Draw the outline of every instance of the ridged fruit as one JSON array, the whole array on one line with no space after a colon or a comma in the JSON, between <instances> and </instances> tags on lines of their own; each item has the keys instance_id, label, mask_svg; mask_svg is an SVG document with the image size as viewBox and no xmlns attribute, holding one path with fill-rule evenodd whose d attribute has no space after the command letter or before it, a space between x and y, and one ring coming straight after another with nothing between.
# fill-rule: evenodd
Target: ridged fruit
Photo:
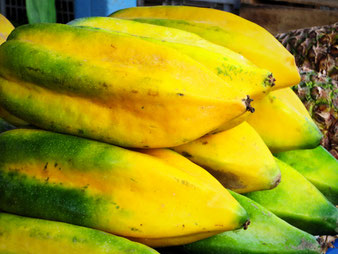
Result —
<instances>
[{"instance_id":1,"label":"ridged fruit","mask_svg":"<svg viewBox=\"0 0 338 254\"><path fill-rule=\"evenodd\" d=\"M278 153L274 155L284 162L288 164L298 171L322 192L326 197L329 200L335 205L338 205L338 162L323 146L319 146L313 149L306 149L294 150Z\"/></svg>"},{"instance_id":2,"label":"ridged fruit","mask_svg":"<svg viewBox=\"0 0 338 254\"><path fill-rule=\"evenodd\" d=\"M277 159L282 175L281 183L275 188L271 190L259 191L246 194L247 196L272 212L282 219L303 230L314 235L328 235L338 233L338 210L333 204L329 202L321 192L296 170L287 164Z\"/></svg>"},{"instance_id":3,"label":"ridged fruit","mask_svg":"<svg viewBox=\"0 0 338 254\"><path fill-rule=\"evenodd\" d=\"M137 20L137 21L176 28L195 33L201 37L214 43L228 48L242 55L260 67L271 71L276 79L276 88L288 87L299 83L300 78L294 58L273 35L263 28L256 24L231 13L209 8L201 8L185 6L156 6L152 7L139 7L124 9L111 14L112 17Z\"/></svg>"},{"instance_id":4,"label":"ridged fruit","mask_svg":"<svg viewBox=\"0 0 338 254\"><path fill-rule=\"evenodd\" d=\"M322 134L310 116L302 103L295 93L289 88L285 88L274 91L270 93L265 97L252 103L254 108L256 109L255 113L250 115L247 121L258 133L273 153L298 149L309 149L318 146L322 137Z\"/></svg>"},{"instance_id":5,"label":"ridged fruit","mask_svg":"<svg viewBox=\"0 0 338 254\"><path fill-rule=\"evenodd\" d=\"M294 227L282 220L266 209L257 203L239 194L232 192L232 194L237 200L247 211L250 217L251 222L247 230L241 229L222 233L209 238L186 245L168 248L161 250L161 254L177 254L181 253L194 254L222 254L226 253L237 254L251 253L284 254L305 254L320 253L320 247L314 236L311 235Z\"/></svg>"},{"instance_id":6,"label":"ridged fruit","mask_svg":"<svg viewBox=\"0 0 338 254\"><path fill-rule=\"evenodd\" d=\"M244 193L258 190L262 190L274 188L280 182L280 170L271 153L268 148L255 130L248 124L248 123L245 122L229 130L217 133L213 135L208 135L184 145L172 148L190 160L204 168L218 180L221 184L227 188L240 193Z\"/></svg>"},{"instance_id":7,"label":"ridged fruit","mask_svg":"<svg viewBox=\"0 0 338 254\"><path fill-rule=\"evenodd\" d=\"M45 24L22 25L12 33L7 42L0 46L0 105L12 114L36 126L53 131L71 134L129 147L169 147L189 142L217 128L233 118L246 112L247 104L236 88L228 84L201 64L174 49L147 41L135 36L88 27L78 27L60 24Z\"/></svg>"},{"instance_id":8,"label":"ridged fruit","mask_svg":"<svg viewBox=\"0 0 338 254\"><path fill-rule=\"evenodd\" d=\"M32 217L61 221L97 229L136 240L141 239L147 239L147 244L157 246L158 238L167 245L175 244L175 238L184 238L181 244L194 241L196 235L200 235L200 239L223 231L236 229L242 226L248 218L246 212L226 189L215 188L201 179L192 176L180 169L172 166L161 160L148 155L107 144L72 136L39 130L30 130L18 129L5 132L0 135L0 204L0 210L7 212Z\"/></svg>"},{"instance_id":9,"label":"ridged fruit","mask_svg":"<svg viewBox=\"0 0 338 254\"><path fill-rule=\"evenodd\" d=\"M257 67L242 56L228 49L212 43L192 33L177 29L138 22L129 20L101 17L91 17L74 20L68 24L78 26L87 26L101 28L113 31L126 33L141 37L147 40L173 48L201 63L220 77L226 82L235 86L242 92L243 99L248 95L252 98L256 98L261 97L267 93L274 84L271 72Z\"/></svg>"},{"instance_id":10,"label":"ridged fruit","mask_svg":"<svg viewBox=\"0 0 338 254\"><path fill-rule=\"evenodd\" d=\"M101 231L65 223L45 220L25 217L0 212L0 253L21 254L84 254L108 254L112 253L119 254L128 254L132 253L147 254L158 254L158 252L144 245L130 241L121 237L109 234Z\"/></svg>"}]
</instances>

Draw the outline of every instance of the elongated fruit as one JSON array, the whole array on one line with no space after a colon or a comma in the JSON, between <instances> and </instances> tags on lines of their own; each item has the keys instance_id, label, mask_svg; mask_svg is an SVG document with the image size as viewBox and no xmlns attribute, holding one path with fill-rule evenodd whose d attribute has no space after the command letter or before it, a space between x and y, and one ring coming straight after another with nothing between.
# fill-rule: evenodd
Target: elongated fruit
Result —
<instances>
[{"instance_id":1,"label":"elongated fruit","mask_svg":"<svg viewBox=\"0 0 338 254\"><path fill-rule=\"evenodd\" d=\"M159 159L168 164L172 166L180 169L191 176L199 179L213 188L219 193L223 193L225 190L223 186L211 175L204 169L187 159L183 156L176 152L169 149L141 149L137 151L139 151ZM180 245L187 241L194 242L202 238L206 238L215 234L211 233L207 233L202 235L200 234L185 236L174 237L170 239L166 238L150 239L145 238L143 239L135 239L139 242L141 242L147 245L157 246Z\"/></svg>"},{"instance_id":2,"label":"elongated fruit","mask_svg":"<svg viewBox=\"0 0 338 254\"><path fill-rule=\"evenodd\" d=\"M139 253L142 254L154 254L158 252L144 245L130 241L121 237L110 234L97 230L69 224L58 222L39 219L25 217L4 213L0 213L0 253L21 254L108 254L114 253L119 254Z\"/></svg>"},{"instance_id":3,"label":"elongated fruit","mask_svg":"<svg viewBox=\"0 0 338 254\"><path fill-rule=\"evenodd\" d=\"M171 27L180 29L195 33L203 38L212 42L228 48L242 55L260 67L271 71L276 79L276 88L288 87L299 83L300 78L294 58L273 35L258 25L231 13L208 8L202 8L183 6L156 6L154 7L138 7L120 10L110 15L114 17L128 19L133 19L142 22Z\"/></svg>"},{"instance_id":4,"label":"elongated fruit","mask_svg":"<svg viewBox=\"0 0 338 254\"><path fill-rule=\"evenodd\" d=\"M88 26L101 28L113 31L126 33L142 37L147 40L173 48L201 63L220 77L226 82L235 86L244 94L241 95L245 98L248 94L251 98L256 98L261 97L267 93L274 84L271 72L258 68L242 56L228 49L212 43L194 34L178 29L137 22L136 21L102 17L91 17L74 20L69 24L79 26Z\"/></svg>"},{"instance_id":5,"label":"elongated fruit","mask_svg":"<svg viewBox=\"0 0 338 254\"><path fill-rule=\"evenodd\" d=\"M319 145L322 134L310 116L302 103L295 93L290 88L286 88L271 92L267 96L260 100L253 102L253 105L256 110L254 114L250 115L247 121L258 133L273 153L298 149L314 148Z\"/></svg>"},{"instance_id":6,"label":"elongated fruit","mask_svg":"<svg viewBox=\"0 0 338 254\"><path fill-rule=\"evenodd\" d=\"M255 192L245 194L250 198L257 202L281 218L293 225L301 229L314 235L331 234L336 234L338 231L338 211L336 207L326 199L324 195L302 175L297 171L287 164L277 159L276 158L282 174L282 181L275 189Z\"/></svg>"},{"instance_id":7,"label":"elongated fruit","mask_svg":"<svg viewBox=\"0 0 338 254\"><path fill-rule=\"evenodd\" d=\"M231 192L237 200L247 211L250 217L251 222L247 230L242 229L226 232L216 235L207 239L201 240L190 244L177 247L168 248L164 250L160 250L161 253L179 253L202 254L212 253L215 254L221 254L225 253L230 254L259 253L277 254L320 253L320 247L315 238L311 235L292 226L276 216L272 213L257 203L237 193Z\"/></svg>"},{"instance_id":8,"label":"elongated fruit","mask_svg":"<svg viewBox=\"0 0 338 254\"><path fill-rule=\"evenodd\" d=\"M278 153L274 155L284 162L288 164L298 171L322 192L326 197L329 200L335 205L338 205L338 162L326 149L319 145L317 148L311 149L294 150Z\"/></svg>"},{"instance_id":9,"label":"elongated fruit","mask_svg":"<svg viewBox=\"0 0 338 254\"><path fill-rule=\"evenodd\" d=\"M35 24L20 27L13 31L7 42L0 46L0 105L12 114L34 125L46 129L90 138L127 147L170 147L191 141L219 127L231 119L244 113L247 105L237 89L224 81L201 64L174 49L147 41L135 36L89 27L78 27L60 24Z\"/></svg>"},{"instance_id":10,"label":"elongated fruit","mask_svg":"<svg viewBox=\"0 0 338 254\"><path fill-rule=\"evenodd\" d=\"M187 144L175 147L173 149L210 172L221 184L227 188L240 193L244 193L259 190L271 189L279 183L280 179L280 172L277 164L268 148L254 129L248 123L245 122L229 130L206 136Z\"/></svg>"},{"instance_id":11,"label":"elongated fruit","mask_svg":"<svg viewBox=\"0 0 338 254\"><path fill-rule=\"evenodd\" d=\"M247 220L246 212L230 194L224 189L214 188L202 180L192 176L179 169L151 156L102 143L76 137L39 130L30 130L18 129L2 133L0 139L0 209L7 212L33 217L56 220L98 229L118 235L137 240L146 238L149 245L156 245L156 239L167 239L166 245L174 244L170 240L180 237L185 237L184 243L192 241L192 236L200 235L200 239L224 231L241 227Z\"/></svg>"}]
</instances>

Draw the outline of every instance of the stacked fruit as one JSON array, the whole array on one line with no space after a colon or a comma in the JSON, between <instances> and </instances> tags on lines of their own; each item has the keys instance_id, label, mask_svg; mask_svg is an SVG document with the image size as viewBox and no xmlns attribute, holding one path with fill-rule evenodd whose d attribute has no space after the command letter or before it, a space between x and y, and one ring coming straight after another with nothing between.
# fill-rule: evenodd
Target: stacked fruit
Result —
<instances>
[{"instance_id":1,"label":"stacked fruit","mask_svg":"<svg viewBox=\"0 0 338 254\"><path fill-rule=\"evenodd\" d=\"M69 24L36 24L17 27L0 47L0 113L9 123L26 128L7 131L0 135L0 228L0 252L23 253L157 253L151 247L175 246L159 252L216 253L319 253L319 245L312 235L337 233L338 211L331 202L337 204L338 190L338 162L318 145L322 135L302 103L289 87L299 82L299 75L292 55L271 35L259 26L229 13L202 8L162 6L126 9L106 18L86 18L73 21Z\"/></svg>"}]
</instances>

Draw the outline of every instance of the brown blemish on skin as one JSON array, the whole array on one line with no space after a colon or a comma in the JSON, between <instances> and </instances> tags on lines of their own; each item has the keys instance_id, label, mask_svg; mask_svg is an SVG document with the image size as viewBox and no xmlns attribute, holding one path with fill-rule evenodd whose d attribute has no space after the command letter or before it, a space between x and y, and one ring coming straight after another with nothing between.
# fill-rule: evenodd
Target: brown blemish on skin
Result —
<instances>
[{"instance_id":1,"label":"brown blemish on skin","mask_svg":"<svg viewBox=\"0 0 338 254\"><path fill-rule=\"evenodd\" d=\"M202 167L208 171L211 174L225 187L229 189L234 190L241 189L247 187L246 185L241 182L239 177L236 175L232 173L228 172L223 172L216 170L213 169L207 166L203 166L202 164Z\"/></svg>"},{"instance_id":2,"label":"brown blemish on skin","mask_svg":"<svg viewBox=\"0 0 338 254\"><path fill-rule=\"evenodd\" d=\"M275 188L277 185L278 187L278 185L281 181L281 173L279 173L278 176L277 176L272 184L271 189Z\"/></svg>"},{"instance_id":3,"label":"brown blemish on skin","mask_svg":"<svg viewBox=\"0 0 338 254\"><path fill-rule=\"evenodd\" d=\"M243 225L243 229L246 230L247 230L249 225L250 225L250 220L247 220Z\"/></svg>"},{"instance_id":4,"label":"brown blemish on skin","mask_svg":"<svg viewBox=\"0 0 338 254\"><path fill-rule=\"evenodd\" d=\"M136 90L131 90L131 92L136 94L137 93L139 92Z\"/></svg>"},{"instance_id":5,"label":"brown blemish on skin","mask_svg":"<svg viewBox=\"0 0 338 254\"><path fill-rule=\"evenodd\" d=\"M202 144L204 145L208 144L208 141L203 141Z\"/></svg>"},{"instance_id":6,"label":"brown blemish on skin","mask_svg":"<svg viewBox=\"0 0 338 254\"><path fill-rule=\"evenodd\" d=\"M187 158L192 158L193 156L187 152L183 151L182 153L181 151L181 155Z\"/></svg>"},{"instance_id":7,"label":"brown blemish on skin","mask_svg":"<svg viewBox=\"0 0 338 254\"><path fill-rule=\"evenodd\" d=\"M146 93L150 96L159 96L159 92L157 91L148 90L148 93Z\"/></svg>"}]
</instances>

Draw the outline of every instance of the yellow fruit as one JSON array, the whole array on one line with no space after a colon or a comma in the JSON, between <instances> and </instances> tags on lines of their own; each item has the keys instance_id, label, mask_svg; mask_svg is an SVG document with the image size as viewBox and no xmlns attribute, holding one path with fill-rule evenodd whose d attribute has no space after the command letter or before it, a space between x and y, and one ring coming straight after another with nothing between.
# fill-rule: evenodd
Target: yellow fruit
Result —
<instances>
[{"instance_id":1,"label":"yellow fruit","mask_svg":"<svg viewBox=\"0 0 338 254\"><path fill-rule=\"evenodd\" d=\"M208 8L202 8L183 6L156 6L154 7L138 7L121 10L112 14L112 17L137 20L137 21L176 28L195 33L201 37L214 43L228 48L242 55L258 66L271 71L276 79L276 88L288 87L299 83L300 77L294 58L273 35L258 25L231 13Z\"/></svg>"},{"instance_id":2,"label":"yellow fruit","mask_svg":"<svg viewBox=\"0 0 338 254\"><path fill-rule=\"evenodd\" d=\"M24 25L13 31L7 42L0 46L0 105L11 114L36 126L53 131L71 134L128 147L148 147L152 148L176 146L198 138L214 130L235 117L244 114L247 106L238 89L228 84L204 66L176 50L160 44L150 42L136 36L89 27L78 27L60 24L46 24Z\"/></svg>"},{"instance_id":3,"label":"yellow fruit","mask_svg":"<svg viewBox=\"0 0 338 254\"><path fill-rule=\"evenodd\" d=\"M87 26L101 28L109 30L131 34L145 39L146 40L173 48L201 63L229 84L237 87L242 93L243 99L248 95L252 98L257 98L266 94L274 84L271 72L258 68L242 56L228 49L212 43L192 33L181 30L168 27L159 26L127 20L113 18L97 17L92 17L74 20L68 24L78 26Z\"/></svg>"},{"instance_id":4,"label":"yellow fruit","mask_svg":"<svg viewBox=\"0 0 338 254\"><path fill-rule=\"evenodd\" d=\"M14 28L14 27L9 20L7 20L1 13L0 16L0 45L5 42L8 36Z\"/></svg>"},{"instance_id":5,"label":"yellow fruit","mask_svg":"<svg viewBox=\"0 0 338 254\"><path fill-rule=\"evenodd\" d=\"M258 101L253 102L253 105L256 110L254 114L250 115L247 121L259 134L273 153L278 152L298 149L313 148L319 145L322 134L310 116L303 104L294 92L289 88L277 90L272 92L262 99Z\"/></svg>"},{"instance_id":6,"label":"yellow fruit","mask_svg":"<svg viewBox=\"0 0 338 254\"><path fill-rule=\"evenodd\" d=\"M210 186L210 187L215 189L216 192L222 194L225 199L227 199L227 203L230 207L234 206L234 201L235 201L228 191L209 173L207 171L176 152L168 149L145 149L139 151L157 158L169 165L181 170L193 177L199 179ZM187 241L194 242L211 236L215 233L211 232L203 233L186 236L158 239L133 239L148 245L154 246L180 245Z\"/></svg>"},{"instance_id":7,"label":"yellow fruit","mask_svg":"<svg viewBox=\"0 0 338 254\"><path fill-rule=\"evenodd\" d=\"M245 122L229 130L212 135L206 136L187 144L175 147L173 149L207 170L224 186L239 193L245 193L257 190L271 189L279 183L280 179L280 171L271 153L263 141L254 129L248 123Z\"/></svg>"}]
</instances>

